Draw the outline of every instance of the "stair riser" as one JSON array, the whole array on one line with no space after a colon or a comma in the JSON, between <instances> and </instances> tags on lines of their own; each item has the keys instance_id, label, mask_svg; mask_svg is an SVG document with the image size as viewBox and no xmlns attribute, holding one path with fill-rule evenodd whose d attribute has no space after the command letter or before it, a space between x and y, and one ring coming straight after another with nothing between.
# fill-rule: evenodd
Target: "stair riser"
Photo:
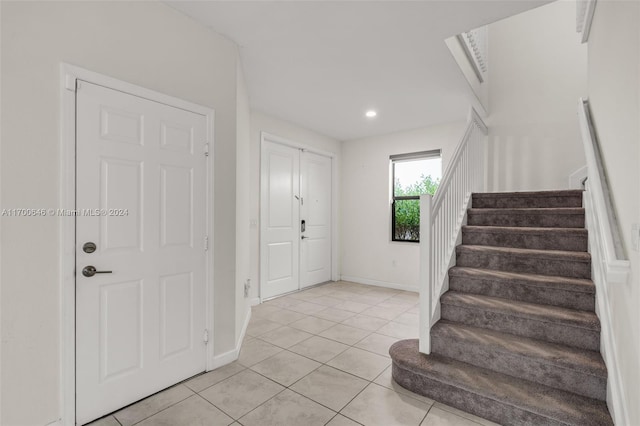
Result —
<instances>
[{"instance_id":1,"label":"stair riser","mask_svg":"<svg viewBox=\"0 0 640 426\"><path fill-rule=\"evenodd\" d=\"M574 327L552 322L544 322L526 318L513 316L505 313L457 306L441 303L441 317L446 320L497 331L565 345L583 349L599 351L600 339L599 331L584 328Z\"/></svg>"},{"instance_id":2,"label":"stair riser","mask_svg":"<svg viewBox=\"0 0 640 426\"><path fill-rule=\"evenodd\" d=\"M606 378L596 376L544 363L534 358L524 358L511 353L499 352L482 345L471 344L463 339L459 340L443 338L437 335L432 337L431 344L432 352L487 369L538 383L555 388L572 392L588 397L602 400L606 400Z\"/></svg>"},{"instance_id":3,"label":"stair riser","mask_svg":"<svg viewBox=\"0 0 640 426\"><path fill-rule=\"evenodd\" d=\"M533 303L562 307L579 310L594 311L595 307L595 295L590 293L586 293L529 285L525 282L502 281L493 279L492 280L474 279L467 277L450 276L449 281L449 286L450 290L469 293Z\"/></svg>"},{"instance_id":4,"label":"stair riser","mask_svg":"<svg viewBox=\"0 0 640 426\"><path fill-rule=\"evenodd\" d=\"M521 214L497 213L474 213L470 212L468 215L468 225L477 226L498 226L521 227L549 227L572 228L584 228L585 224L584 214Z\"/></svg>"},{"instance_id":5,"label":"stair riser","mask_svg":"<svg viewBox=\"0 0 640 426\"><path fill-rule=\"evenodd\" d=\"M503 402L494 400L446 383L438 381L399 366L394 362L392 366L392 377L399 385L415 393L425 396L434 400L506 426L511 425L533 425L566 426L566 423L558 422ZM485 379L489 384L491 379L488 375Z\"/></svg>"},{"instance_id":6,"label":"stair riser","mask_svg":"<svg viewBox=\"0 0 640 426\"><path fill-rule=\"evenodd\" d=\"M560 259L536 258L524 256L515 256L507 254L497 253L488 253L459 251L457 255L456 264L458 266L480 268L511 272L528 273L552 276L557 276L589 279L591 276L591 267L590 262L582 262L565 259Z\"/></svg>"},{"instance_id":7,"label":"stair riser","mask_svg":"<svg viewBox=\"0 0 640 426\"><path fill-rule=\"evenodd\" d=\"M560 196L538 197L520 197L516 196L512 197L478 197L474 196L472 203L473 208L561 208L582 207L582 195L574 196Z\"/></svg>"},{"instance_id":8,"label":"stair riser","mask_svg":"<svg viewBox=\"0 0 640 426\"><path fill-rule=\"evenodd\" d=\"M475 245L517 248L532 249L555 250L586 252L588 247L587 235L576 235L558 232L551 234L530 234L511 232L481 232L475 231L471 232L463 229L463 235L462 244Z\"/></svg>"}]
</instances>

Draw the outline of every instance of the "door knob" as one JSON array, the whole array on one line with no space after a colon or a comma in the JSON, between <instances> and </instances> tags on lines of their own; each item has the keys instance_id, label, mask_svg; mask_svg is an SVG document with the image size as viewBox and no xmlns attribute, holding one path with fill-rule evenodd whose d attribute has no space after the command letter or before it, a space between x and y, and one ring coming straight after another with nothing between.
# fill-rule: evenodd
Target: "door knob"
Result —
<instances>
[{"instance_id":1,"label":"door knob","mask_svg":"<svg viewBox=\"0 0 640 426\"><path fill-rule=\"evenodd\" d=\"M302 234L301 239L304 239L309 238L307 237L303 235Z\"/></svg>"},{"instance_id":2,"label":"door knob","mask_svg":"<svg viewBox=\"0 0 640 426\"><path fill-rule=\"evenodd\" d=\"M82 274L86 277L91 277L95 275L96 274L103 274L112 273L112 271L98 271L94 266L90 265L89 266L85 266L82 270Z\"/></svg>"}]
</instances>

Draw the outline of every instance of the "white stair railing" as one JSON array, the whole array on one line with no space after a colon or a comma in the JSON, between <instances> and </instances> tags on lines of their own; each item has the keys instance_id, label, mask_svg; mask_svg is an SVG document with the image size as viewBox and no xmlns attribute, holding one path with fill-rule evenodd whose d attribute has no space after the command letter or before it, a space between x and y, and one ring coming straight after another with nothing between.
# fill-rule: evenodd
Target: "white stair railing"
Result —
<instances>
[{"instance_id":1,"label":"white stair railing","mask_svg":"<svg viewBox=\"0 0 640 426\"><path fill-rule=\"evenodd\" d=\"M600 249L602 253L602 262L605 267L604 273L608 281L617 282L626 282L629 264L621 239L619 227L610 194L603 162L590 115L588 100L580 99L578 106L578 115L587 165L587 176L585 197L589 208L587 213L594 221L594 228L589 230L591 234L600 239Z\"/></svg>"},{"instance_id":2,"label":"white stair railing","mask_svg":"<svg viewBox=\"0 0 640 426\"><path fill-rule=\"evenodd\" d=\"M425 195L420 196L420 305L419 352L430 354L430 327L440 319L440 297L448 288L448 269L454 260L456 244L461 237L460 233L473 192L482 192L485 188L485 148L487 136L487 127L475 110L471 108L464 136L459 143L454 154L447 167L435 196Z\"/></svg>"},{"instance_id":3,"label":"white stair railing","mask_svg":"<svg viewBox=\"0 0 640 426\"><path fill-rule=\"evenodd\" d=\"M583 198L584 202L586 225L589 235L589 249L592 259L592 279L596 288L596 309L601 325L601 353L608 370L607 403L615 424L628 424L627 410L624 403L621 372L618 366L617 346L612 316L611 287L627 285L630 272L630 265L621 240L621 234L610 192L604 165L599 145L591 118L588 101L580 99L578 103L578 116L587 164L587 179Z\"/></svg>"}]
</instances>

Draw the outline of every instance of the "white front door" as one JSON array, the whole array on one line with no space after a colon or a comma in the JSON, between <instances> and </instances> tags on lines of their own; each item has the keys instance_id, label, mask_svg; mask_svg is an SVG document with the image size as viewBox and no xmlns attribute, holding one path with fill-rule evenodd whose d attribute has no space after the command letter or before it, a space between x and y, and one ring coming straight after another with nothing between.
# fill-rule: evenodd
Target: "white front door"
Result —
<instances>
[{"instance_id":1,"label":"white front door","mask_svg":"<svg viewBox=\"0 0 640 426\"><path fill-rule=\"evenodd\" d=\"M260 259L261 281L261 298L265 299L331 280L331 197L332 160L328 157L311 153L279 143L263 140L261 157L261 242Z\"/></svg>"},{"instance_id":2,"label":"white front door","mask_svg":"<svg viewBox=\"0 0 640 426\"><path fill-rule=\"evenodd\" d=\"M331 280L331 212L332 160L328 157L304 151L301 154L301 198L300 215L301 223L304 222L304 231L301 236L300 261L300 287L303 288Z\"/></svg>"},{"instance_id":3,"label":"white front door","mask_svg":"<svg viewBox=\"0 0 640 426\"><path fill-rule=\"evenodd\" d=\"M206 369L206 347L203 339L206 323L206 262L204 241L206 234L206 120L205 116L86 82L79 82L76 105L77 112L76 171L77 192L76 245L76 419L80 425L156 392Z\"/></svg>"},{"instance_id":4,"label":"white front door","mask_svg":"<svg viewBox=\"0 0 640 426\"><path fill-rule=\"evenodd\" d=\"M265 141L262 147L261 172L261 254L260 258L261 266L261 298L268 298L299 289L299 245L300 239L299 228L300 224L299 215L299 150L279 144Z\"/></svg>"}]
</instances>

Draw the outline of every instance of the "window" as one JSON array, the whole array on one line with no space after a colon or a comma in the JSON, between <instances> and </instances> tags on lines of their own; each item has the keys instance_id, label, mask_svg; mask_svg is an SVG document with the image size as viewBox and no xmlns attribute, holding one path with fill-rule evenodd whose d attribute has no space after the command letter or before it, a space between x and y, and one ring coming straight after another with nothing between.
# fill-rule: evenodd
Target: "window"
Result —
<instances>
[{"instance_id":1,"label":"window","mask_svg":"<svg viewBox=\"0 0 640 426\"><path fill-rule=\"evenodd\" d=\"M392 241L419 242L419 197L423 194L435 194L441 179L441 154L440 150L413 153L390 156L391 167L392 195L391 211L392 223Z\"/></svg>"}]
</instances>

